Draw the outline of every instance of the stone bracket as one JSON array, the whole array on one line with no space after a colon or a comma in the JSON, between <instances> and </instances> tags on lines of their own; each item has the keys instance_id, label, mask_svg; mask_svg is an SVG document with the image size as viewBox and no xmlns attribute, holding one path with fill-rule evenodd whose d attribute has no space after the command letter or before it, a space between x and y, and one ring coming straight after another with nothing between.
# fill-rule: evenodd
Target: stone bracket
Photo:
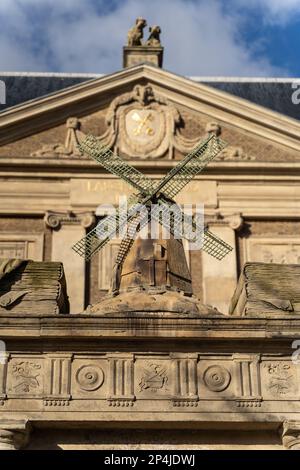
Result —
<instances>
[{"instance_id":1,"label":"stone bracket","mask_svg":"<svg viewBox=\"0 0 300 470\"><path fill-rule=\"evenodd\" d=\"M300 421L285 421L283 424L282 439L283 445L286 449L291 450L300 450Z\"/></svg>"},{"instance_id":2,"label":"stone bracket","mask_svg":"<svg viewBox=\"0 0 300 470\"><path fill-rule=\"evenodd\" d=\"M0 450L18 450L24 448L28 444L31 427L27 420L4 420L0 420Z\"/></svg>"}]
</instances>

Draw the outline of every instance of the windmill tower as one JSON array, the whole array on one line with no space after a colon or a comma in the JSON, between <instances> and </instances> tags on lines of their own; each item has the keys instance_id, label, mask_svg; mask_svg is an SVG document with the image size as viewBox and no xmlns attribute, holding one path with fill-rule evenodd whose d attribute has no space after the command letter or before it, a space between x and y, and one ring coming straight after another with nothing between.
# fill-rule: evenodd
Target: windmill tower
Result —
<instances>
[{"instance_id":1,"label":"windmill tower","mask_svg":"<svg viewBox=\"0 0 300 470\"><path fill-rule=\"evenodd\" d=\"M125 214L118 211L113 215L109 215L102 219L96 227L74 245L73 249L87 260L104 247L116 233L116 227L120 233L125 228L125 234L121 242L112 274L110 296L127 295L127 303L130 310L136 302L134 295L137 291L153 295L169 292L178 300L178 295L192 297L192 287L191 278L185 256L182 240L178 238L178 227L184 227L180 234L190 242L195 241L196 221L190 219L189 223L180 210L174 212L175 201L174 197L225 147L225 143L215 136L211 135L200 143L159 182L155 183L150 179L110 150L102 146L94 136L88 136L79 145L80 151L89 155L109 171L119 177L139 192L129 197L128 204L128 210ZM208 229L204 229L202 236L202 249L220 261L233 249L228 244L212 233ZM137 238L137 234L148 225L150 218L170 232L170 236L167 240L160 236L157 240ZM120 303L120 298L116 301L109 301L109 306ZM105 305L105 301L101 301L97 308L101 305L101 309Z\"/></svg>"}]
</instances>

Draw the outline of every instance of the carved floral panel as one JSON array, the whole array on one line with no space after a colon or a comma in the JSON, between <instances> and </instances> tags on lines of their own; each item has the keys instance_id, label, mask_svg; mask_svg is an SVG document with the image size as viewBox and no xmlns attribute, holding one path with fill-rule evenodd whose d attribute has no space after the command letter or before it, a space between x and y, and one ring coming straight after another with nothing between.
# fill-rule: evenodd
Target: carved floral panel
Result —
<instances>
[{"instance_id":1,"label":"carved floral panel","mask_svg":"<svg viewBox=\"0 0 300 470\"><path fill-rule=\"evenodd\" d=\"M25 356L23 357L13 357L8 363L7 386L7 396L18 396L31 397L42 396L44 392L44 360L33 356Z\"/></svg>"},{"instance_id":2,"label":"carved floral panel","mask_svg":"<svg viewBox=\"0 0 300 470\"><path fill-rule=\"evenodd\" d=\"M208 401L217 401L228 400L228 407L253 408L264 406L264 401L299 400L299 372L296 365L288 358L278 356L261 358L259 354L201 355L194 353L172 353L168 355L150 355L115 352L101 355L79 355L74 357L70 354L48 354L43 357L31 355L14 356L8 361L7 377L4 382L8 400L21 397L43 399L47 406L59 405L64 409L78 400L95 400L95 407L110 406L134 406L140 400L171 400L174 406L197 408L202 401L205 407ZM0 379L4 369L0 369Z\"/></svg>"},{"instance_id":3,"label":"carved floral panel","mask_svg":"<svg viewBox=\"0 0 300 470\"><path fill-rule=\"evenodd\" d=\"M264 361L261 365L261 372L262 394L264 398L269 400L299 398L299 385L297 365L288 360L277 360L275 357L274 360Z\"/></svg>"}]
</instances>

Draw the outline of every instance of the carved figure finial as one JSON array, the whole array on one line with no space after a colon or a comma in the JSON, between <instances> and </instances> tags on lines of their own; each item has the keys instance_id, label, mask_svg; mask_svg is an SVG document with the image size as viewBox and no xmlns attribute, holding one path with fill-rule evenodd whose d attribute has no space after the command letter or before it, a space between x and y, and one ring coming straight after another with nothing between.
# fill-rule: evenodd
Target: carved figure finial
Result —
<instances>
[{"instance_id":1,"label":"carved figure finial","mask_svg":"<svg viewBox=\"0 0 300 470\"><path fill-rule=\"evenodd\" d=\"M143 30L147 25L147 23L145 19L139 16L136 20L136 24L128 31L127 40L127 45L130 46L142 46Z\"/></svg>"},{"instance_id":2,"label":"carved figure finial","mask_svg":"<svg viewBox=\"0 0 300 470\"><path fill-rule=\"evenodd\" d=\"M161 28L157 25L153 25L155 26L149 27L149 32L150 32L147 42L146 40L146 45L154 47L161 46L160 37L161 32Z\"/></svg>"}]
</instances>

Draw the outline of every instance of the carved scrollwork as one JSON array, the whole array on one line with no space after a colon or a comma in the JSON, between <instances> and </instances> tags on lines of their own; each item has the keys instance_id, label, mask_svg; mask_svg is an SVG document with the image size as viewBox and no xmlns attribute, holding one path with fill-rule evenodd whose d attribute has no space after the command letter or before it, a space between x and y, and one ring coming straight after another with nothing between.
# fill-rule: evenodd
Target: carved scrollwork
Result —
<instances>
[{"instance_id":1,"label":"carved scrollwork","mask_svg":"<svg viewBox=\"0 0 300 470\"><path fill-rule=\"evenodd\" d=\"M208 389L215 392L219 392L225 390L229 386L231 379L231 375L229 371L225 367L217 365L209 366L205 371L203 375L203 380Z\"/></svg>"},{"instance_id":2,"label":"carved scrollwork","mask_svg":"<svg viewBox=\"0 0 300 470\"><path fill-rule=\"evenodd\" d=\"M59 215L60 214L47 212L45 216L45 221L46 225L53 229L60 227L61 221Z\"/></svg>"},{"instance_id":3,"label":"carved scrollwork","mask_svg":"<svg viewBox=\"0 0 300 470\"><path fill-rule=\"evenodd\" d=\"M62 224L80 224L85 228L89 228L95 221L95 215L89 212L79 213L74 214L73 212L57 212L47 211L44 218L45 224L52 229L56 229L60 228Z\"/></svg>"},{"instance_id":4,"label":"carved scrollwork","mask_svg":"<svg viewBox=\"0 0 300 470\"><path fill-rule=\"evenodd\" d=\"M215 225L227 225L234 230L239 230L243 227L244 223L244 219L240 213L235 213L226 215L219 212L216 212L213 216L206 219L206 222L209 226L210 224Z\"/></svg>"},{"instance_id":5,"label":"carved scrollwork","mask_svg":"<svg viewBox=\"0 0 300 470\"><path fill-rule=\"evenodd\" d=\"M76 376L76 380L81 389L85 391L94 391L100 388L104 381L104 373L102 369L98 366L91 364L87 365L84 365L77 370Z\"/></svg>"}]
</instances>

